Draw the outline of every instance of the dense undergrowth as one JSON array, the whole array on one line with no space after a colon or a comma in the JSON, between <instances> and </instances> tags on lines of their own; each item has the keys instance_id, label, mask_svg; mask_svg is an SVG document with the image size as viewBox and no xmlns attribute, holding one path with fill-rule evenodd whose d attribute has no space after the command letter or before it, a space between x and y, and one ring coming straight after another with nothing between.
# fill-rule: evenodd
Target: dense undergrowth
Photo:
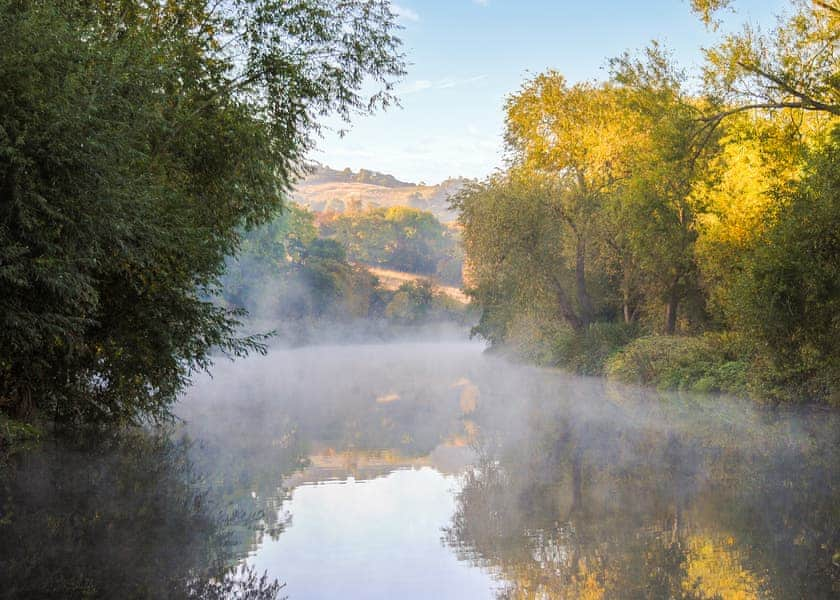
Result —
<instances>
[{"instance_id":1,"label":"dense undergrowth","mask_svg":"<svg viewBox=\"0 0 840 600\"><path fill-rule=\"evenodd\" d=\"M693 335L662 335L643 332L638 327L612 323L593 323L585 333L577 333L561 324L543 323L519 324L511 337L498 347L502 352L518 359L544 366L556 367L578 375L601 376L614 381L666 390L725 394L751 398L761 403L805 403L818 402L840 407L840 399L837 395L838 383L832 379L833 369L817 365L787 369L770 362L744 337L731 332L709 332Z\"/></svg>"}]
</instances>

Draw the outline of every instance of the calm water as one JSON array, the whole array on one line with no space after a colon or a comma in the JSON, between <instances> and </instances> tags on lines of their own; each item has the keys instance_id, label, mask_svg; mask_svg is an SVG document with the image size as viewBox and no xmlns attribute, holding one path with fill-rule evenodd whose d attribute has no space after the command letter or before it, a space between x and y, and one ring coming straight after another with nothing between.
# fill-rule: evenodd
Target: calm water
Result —
<instances>
[{"instance_id":1,"label":"calm water","mask_svg":"<svg viewBox=\"0 0 840 600\"><path fill-rule=\"evenodd\" d=\"M482 353L482 346L468 343L409 343L277 350L264 357L216 365L213 377L199 380L177 409L185 424L166 431L52 445L12 457L2 472L4 502L0 514L0 594L10 597L228 597L247 588L259 597L259 580L221 575L238 565L285 583L282 594L292 598L840 598L840 416L827 410L761 411L746 403L709 397L662 395L510 364Z\"/></svg>"}]
</instances>

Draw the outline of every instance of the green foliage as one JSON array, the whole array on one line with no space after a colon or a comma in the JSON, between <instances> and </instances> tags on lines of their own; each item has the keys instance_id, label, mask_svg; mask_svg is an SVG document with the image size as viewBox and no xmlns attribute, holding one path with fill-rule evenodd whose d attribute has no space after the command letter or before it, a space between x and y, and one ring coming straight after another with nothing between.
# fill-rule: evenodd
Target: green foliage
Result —
<instances>
[{"instance_id":1,"label":"green foliage","mask_svg":"<svg viewBox=\"0 0 840 600\"><path fill-rule=\"evenodd\" d=\"M429 279L422 278L404 283L395 291L387 291L363 265L349 263L347 248L336 238L315 238L314 215L293 203L275 221L246 233L242 254L230 262L222 280L223 286L222 297L228 305L246 310L265 327L297 340L305 340L331 326L352 325L364 320L370 321L367 326L373 330L385 323L401 326L418 326L432 322L449 321L463 324L469 316L465 306L436 289ZM421 213L422 220L432 215Z\"/></svg>"},{"instance_id":2,"label":"green foliage","mask_svg":"<svg viewBox=\"0 0 840 600\"><path fill-rule=\"evenodd\" d=\"M683 307L681 327L688 329L703 318L694 250L698 204L692 197L693 185L710 154L697 144L697 110L682 90L682 76L656 44L641 61L625 56L613 62L613 81L608 84L570 86L553 70L525 83L522 90L508 100L508 144L515 161L507 174L467 188L456 199L476 290L491 297L504 277L508 288L521 290L516 302L539 295L538 302L582 335L592 323L619 318L629 325L642 322L650 328L674 332L678 325L678 310ZM499 310L499 303L483 303L487 310Z\"/></svg>"},{"instance_id":3,"label":"green foliage","mask_svg":"<svg viewBox=\"0 0 840 600\"><path fill-rule=\"evenodd\" d=\"M321 228L322 234L336 240L346 247L350 260L378 267L425 275L439 275L444 282L459 284L461 279L461 259L455 234L438 221L431 213L408 207L396 206L388 208L377 208L365 211L344 213L322 221Z\"/></svg>"},{"instance_id":4,"label":"green foliage","mask_svg":"<svg viewBox=\"0 0 840 600\"><path fill-rule=\"evenodd\" d=\"M554 351L556 364L568 369L576 373L587 375L603 375L606 364L614 355L631 342L637 333L637 326L621 323L598 322L590 325L586 331L581 333L567 331L566 335L558 337Z\"/></svg>"},{"instance_id":5,"label":"green foliage","mask_svg":"<svg viewBox=\"0 0 840 600\"><path fill-rule=\"evenodd\" d=\"M334 261L343 262L347 260L347 256L346 249L340 243L335 240L327 239L315 239L306 247L306 255L307 259L333 260Z\"/></svg>"},{"instance_id":6,"label":"green foliage","mask_svg":"<svg viewBox=\"0 0 840 600\"><path fill-rule=\"evenodd\" d=\"M747 24L740 33L728 35L721 44L706 51L705 85L711 95L729 105L725 109L710 119L713 123L730 114L743 111L792 109L838 116L840 112L840 76L837 71L840 66L840 4L835 0L794 0L793 8L780 18L776 27L767 34ZM714 12L731 4L731 0L692 0L693 6L707 24L712 23Z\"/></svg>"},{"instance_id":7,"label":"green foliage","mask_svg":"<svg viewBox=\"0 0 840 600\"><path fill-rule=\"evenodd\" d=\"M424 322L428 319L435 298L432 286L427 280L417 282L406 282L399 287L386 307L384 316L404 324L410 324Z\"/></svg>"},{"instance_id":8,"label":"green foliage","mask_svg":"<svg viewBox=\"0 0 840 600\"><path fill-rule=\"evenodd\" d=\"M242 228L263 222L279 208L325 113L346 117L391 103L391 80L402 73L394 17L385 1L299 0L291 3L257 0L162 2L116 2L0 0L0 330L0 409L26 418L37 409L61 421L131 421L146 416L162 418L193 370L208 367L214 348L236 355L260 348L259 339L235 337L236 314L205 299L216 291L226 256L236 252ZM365 97L360 88L370 78L381 90Z\"/></svg>"},{"instance_id":9,"label":"green foliage","mask_svg":"<svg viewBox=\"0 0 840 600\"><path fill-rule=\"evenodd\" d=\"M273 326L284 321L305 321L325 318L343 320L370 316L377 295L375 279L366 271L347 262L345 248L335 240L315 238L314 215L302 208L292 204L289 209L272 222L248 233L241 253L235 260L231 260L222 281L222 297L229 306L245 310L254 318L267 321Z\"/></svg>"},{"instance_id":10,"label":"green foliage","mask_svg":"<svg viewBox=\"0 0 840 600\"><path fill-rule=\"evenodd\" d=\"M507 144L511 159L509 170L463 190L454 201L463 230L470 293L483 312L474 332L518 355L584 373L601 373L605 361L616 378L661 386L752 394L765 398L840 401L840 371L838 206L840 153L837 133L840 11L834 2L804 3L767 38L746 29L707 53L705 90L688 94L683 74L656 42L639 58L626 54L610 61L611 81L570 85L553 69L528 80L507 101ZM708 22L729 1L693 1L692 6ZM700 333L724 330L749 343L730 346L726 336ZM657 337L656 333L693 335L689 338ZM635 335L647 335L616 354Z\"/></svg>"},{"instance_id":11,"label":"green foliage","mask_svg":"<svg viewBox=\"0 0 840 600\"><path fill-rule=\"evenodd\" d=\"M485 310L476 332L495 343L504 342L509 327L519 313L525 311L543 321L556 318L580 325L580 299L575 296L575 249L577 241L564 220L557 217L555 200L564 193L551 179L524 178L513 172L508 176L500 176L484 183L468 185L455 197L454 202L459 211L459 221L463 228L463 243L470 267L470 294ZM611 301L608 296L602 300L605 304Z\"/></svg>"},{"instance_id":12,"label":"green foliage","mask_svg":"<svg viewBox=\"0 0 840 600\"><path fill-rule=\"evenodd\" d=\"M706 334L702 336L647 336L636 339L607 361L605 371L607 376L623 382L654 386L661 389L680 389L707 392L724 392L738 394L746 393L750 366L749 358L737 340L730 335Z\"/></svg>"},{"instance_id":13,"label":"green foliage","mask_svg":"<svg viewBox=\"0 0 840 600\"><path fill-rule=\"evenodd\" d=\"M0 413L0 471L2 471L3 461L6 455L14 453L17 450L39 442L43 435L42 429L32 424L11 419Z\"/></svg>"},{"instance_id":14,"label":"green foliage","mask_svg":"<svg viewBox=\"0 0 840 600\"><path fill-rule=\"evenodd\" d=\"M634 59L627 55L612 61L613 77L619 85L627 116L646 132L640 140L624 179L617 184L610 208L611 247L615 250L622 274L622 292L642 319L664 311L664 321L654 317L649 328L673 335L677 330L680 313L683 319L682 327L687 330L703 320L702 295L698 284L695 245L698 234L698 216L705 208L704 200L693 193L695 185L704 176L708 162L718 151L710 134L701 135L702 128L698 122L699 102L687 95L683 89L685 77L660 46L654 43L642 59Z\"/></svg>"},{"instance_id":15,"label":"green foliage","mask_svg":"<svg viewBox=\"0 0 840 600\"><path fill-rule=\"evenodd\" d=\"M734 299L729 312L730 322L756 340L760 351L773 366L771 382L793 384L802 396L825 399L838 392L840 380L840 167L840 127L837 127L827 145L813 155L807 166L806 174L794 188L781 190L778 202L781 206L777 219L763 234L750 252L744 252L734 284Z\"/></svg>"}]
</instances>

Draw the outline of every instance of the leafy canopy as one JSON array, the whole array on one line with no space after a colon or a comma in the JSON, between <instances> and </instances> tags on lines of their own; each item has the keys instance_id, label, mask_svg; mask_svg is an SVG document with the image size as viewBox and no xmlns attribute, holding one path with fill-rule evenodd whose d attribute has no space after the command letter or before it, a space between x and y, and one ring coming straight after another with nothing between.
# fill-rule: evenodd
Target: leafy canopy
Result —
<instances>
[{"instance_id":1,"label":"leafy canopy","mask_svg":"<svg viewBox=\"0 0 840 600\"><path fill-rule=\"evenodd\" d=\"M302 159L318 133L320 118L333 112L344 118L393 103L392 84L404 71L394 17L386 0L228 0L165 0L159 3L134 0L0 0L0 331L0 408L24 416L39 408L64 421L127 421L146 415L162 417L193 369L207 367L214 347L236 354L259 347L258 340L235 338L236 315L210 302L226 257L237 250L242 229L265 221L283 206L284 193L301 170Z\"/></svg>"}]
</instances>

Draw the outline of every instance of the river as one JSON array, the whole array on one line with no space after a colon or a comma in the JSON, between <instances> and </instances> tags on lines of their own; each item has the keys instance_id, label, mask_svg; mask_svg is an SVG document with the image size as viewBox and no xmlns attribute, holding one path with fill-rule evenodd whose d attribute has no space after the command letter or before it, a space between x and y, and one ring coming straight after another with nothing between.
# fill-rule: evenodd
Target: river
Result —
<instances>
[{"instance_id":1,"label":"river","mask_svg":"<svg viewBox=\"0 0 840 600\"><path fill-rule=\"evenodd\" d=\"M308 347L272 350L267 356L216 364L211 377L199 377L175 410L182 421L167 429L49 444L14 456L2 471L4 501L0 521L0 587L11 597L224 597L277 579L290 599L355 598L832 598L840 593L840 415L826 409L760 409L747 401L642 390L515 364L485 353L481 344L457 341ZM254 575L236 575L225 591L218 586L220 574L236 564Z\"/></svg>"}]
</instances>

